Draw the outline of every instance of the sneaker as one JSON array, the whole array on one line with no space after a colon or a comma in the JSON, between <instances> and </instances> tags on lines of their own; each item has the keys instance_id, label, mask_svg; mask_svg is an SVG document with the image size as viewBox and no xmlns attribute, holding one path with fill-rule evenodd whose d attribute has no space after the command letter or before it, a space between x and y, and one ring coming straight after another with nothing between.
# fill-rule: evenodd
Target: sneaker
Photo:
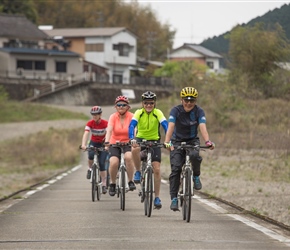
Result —
<instances>
[{"instance_id":1,"label":"sneaker","mask_svg":"<svg viewBox=\"0 0 290 250\"><path fill-rule=\"evenodd\" d=\"M90 179L91 178L91 174L92 170L90 167L87 172L87 179Z\"/></svg>"},{"instance_id":2,"label":"sneaker","mask_svg":"<svg viewBox=\"0 0 290 250\"><path fill-rule=\"evenodd\" d=\"M110 184L109 192L110 196L114 196L116 193L116 184Z\"/></svg>"},{"instance_id":3,"label":"sneaker","mask_svg":"<svg viewBox=\"0 0 290 250\"><path fill-rule=\"evenodd\" d=\"M178 199L177 198L173 198L171 202L170 209L174 211L179 211L178 204Z\"/></svg>"},{"instance_id":4,"label":"sneaker","mask_svg":"<svg viewBox=\"0 0 290 250\"><path fill-rule=\"evenodd\" d=\"M102 193L105 194L107 193L107 187L106 186L102 186Z\"/></svg>"},{"instance_id":5,"label":"sneaker","mask_svg":"<svg viewBox=\"0 0 290 250\"><path fill-rule=\"evenodd\" d=\"M154 200L154 205L156 209L160 209L162 206L161 201L159 197L156 197Z\"/></svg>"},{"instance_id":6,"label":"sneaker","mask_svg":"<svg viewBox=\"0 0 290 250\"><path fill-rule=\"evenodd\" d=\"M134 177L134 182L136 183L140 183L141 177L141 172L140 171L136 171Z\"/></svg>"},{"instance_id":7,"label":"sneaker","mask_svg":"<svg viewBox=\"0 0 290 250\"><path fill-rule=\"evenodd\" d=\"M194 176L192 177L194 184L194 189L199 190L203 187L202 186L199 176Z\"/></svg>"},{"instance_id":8,"label":"sneaker","mask_svg":"<svg viewBox=\"0 0 290 250\"><path fill-rule=\"evenodd\" d=\"M133 181L129 181L128 184L130 192L131 191L135 190L136 188L136 187Z\"/></svg>"}]
</instances>

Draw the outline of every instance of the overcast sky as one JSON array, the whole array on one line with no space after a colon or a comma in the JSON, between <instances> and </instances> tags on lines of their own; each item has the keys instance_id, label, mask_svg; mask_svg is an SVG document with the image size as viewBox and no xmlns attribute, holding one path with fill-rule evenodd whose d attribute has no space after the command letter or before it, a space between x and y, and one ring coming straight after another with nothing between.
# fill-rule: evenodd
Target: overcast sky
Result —
<instances>
[{"instance_id":1,"label":"overcast sky","mask_svg":"<svg viewBox=\"0 0 290 250\"><path fill-rule=\"evenodd\" d=\"M280 7L285 4L289 4L290 1L264 1L250 1L244 0L240 1L234 0L222 1L214 0L210 1L204 0L200 1L196 0L187 1L179 0L161 0L157 1L149 0L138 0L139 3L143 5L151 5L152 9L156 12L157 16L162 23L168 22L172 28L177 30L174 43L174 49L186 43L200 43L205 39L220 35L232 29L235 25L249 22L252 19L263 15L269 11ZM131 2L129 0L125 2Z\"/></svg>"}]
</instances>

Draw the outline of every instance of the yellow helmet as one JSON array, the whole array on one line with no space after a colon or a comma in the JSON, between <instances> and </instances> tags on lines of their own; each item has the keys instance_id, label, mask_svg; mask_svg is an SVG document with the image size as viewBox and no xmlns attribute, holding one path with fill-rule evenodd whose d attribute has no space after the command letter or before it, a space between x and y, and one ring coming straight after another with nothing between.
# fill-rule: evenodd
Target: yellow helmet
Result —
<instances>
[{"instance_id":1,"label":"yellow helmet","mask_svg":"<svg viewBox=\"0 0 290 250\"><path fill-rule=\"evenodd\" d=\"M189 99L193 98L197 98L198 96L198 92L195 88L191 87L185 87L181 90L180 95L180 97L183 98L189 98Z\"/></svg>"}]
</instances>

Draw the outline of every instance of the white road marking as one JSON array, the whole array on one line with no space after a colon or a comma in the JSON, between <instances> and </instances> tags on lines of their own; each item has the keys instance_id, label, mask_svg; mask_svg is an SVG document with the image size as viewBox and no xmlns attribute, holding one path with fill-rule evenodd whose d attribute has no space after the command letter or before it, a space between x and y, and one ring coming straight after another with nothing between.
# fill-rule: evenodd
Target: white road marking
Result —
<instances>
[{"instance_id":1,"label":"white road marking","mask_svg":"<svg viewBox=\"0 0 290 250\"><path fill-rule=\"evenodd\" d=\"M265 234L274 239L286 244L288 246L290 246L290 239L287 238L275 232L256 223L250 220L239 215L233 214L231 214L226 210L222 208L216 204L200 197L198 195L194 195L193 198L198 200L203 203L211 207L220 212L225 214L230 217L234 218L236 220L240 221L245 224Z\"/></svg>"}]
</instances>

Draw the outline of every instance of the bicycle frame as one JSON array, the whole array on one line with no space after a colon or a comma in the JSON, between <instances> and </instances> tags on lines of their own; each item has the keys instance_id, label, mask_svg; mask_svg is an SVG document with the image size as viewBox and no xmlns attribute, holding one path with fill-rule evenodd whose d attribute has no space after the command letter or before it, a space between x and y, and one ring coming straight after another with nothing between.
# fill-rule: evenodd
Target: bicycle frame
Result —
<instances>
[{"instance_id":1,"label":"bicycle frame","mask_svg":"<svg viewBox=\"0 0 290 250\"><path fill-rule=\"evenodd\" d=\"M164 147L164 145L155 141L155 142L143 140L143 141L139 143L139 146L145 148L147 154L147 158L143 160L142 159L141 178L141 189L139 192L139 196L141 196L141 203L145 202L144 203L144 211L146 216L149 217L151 216L153 203L153 193L155 192L154 183L154 169L152 165L152 153L153 147Z\"/></svg>"},{"instance_id":2,"label":"bicycle frame","mask_svg":"<svg viewBox=\"0 0 290 250\"><path fill-rule=\"evenodd\" d=\"M102 191L102 183L100 173L100 169L98 157L100 152L104 150L104 148L99 148L91 146L88 147L84 150L87 151L93 151L94 153L94 158L93 163L91 167L92 171L90 180L92 187L91 186L92 196L92 200L94 203L95 199L96 194L97 196L97 200L99 201L101 197ZM79 148L81 149L81 145Z\"/></svg>"},{"instance_id":3,"label":"bicycle frame","mask_svg":"<svg viewBox=\"0 0 290 250\"><path fill-rule=\"evenodd\" d=\"M186 153L184 166L183 164L181 173L180 182L180 187L178 195L178 197L180 200L180 204L182 208L182 212L183 220L186 220L186 222L190 222L191 214L191 205L193 193L192 177L193 177L192 165L190 159L190 149L194 149L194 150L202 148L210 148L206 146L194 145L187 145L186 142L182 142L180 146L177 147L177 149L181 149L185 151Z\"/></svg>"},{"instance_id":4,"label":"bicycle frame","mask_svg":"<svg viewBox=\"0 0 290 250\"><path fill-rule=\"evenodd\" d=\"M124 146L130 145L128 143L124 143L116 142L116 144L112 144L109 146L120 148L121 152L119 168L118 167L117 184L116 189L118 199L120 196L120 209L124 211L125 209L125 193L129 191L128 181L128 177L126 167L124 155Z\"/></svg>"}]
</instances>

